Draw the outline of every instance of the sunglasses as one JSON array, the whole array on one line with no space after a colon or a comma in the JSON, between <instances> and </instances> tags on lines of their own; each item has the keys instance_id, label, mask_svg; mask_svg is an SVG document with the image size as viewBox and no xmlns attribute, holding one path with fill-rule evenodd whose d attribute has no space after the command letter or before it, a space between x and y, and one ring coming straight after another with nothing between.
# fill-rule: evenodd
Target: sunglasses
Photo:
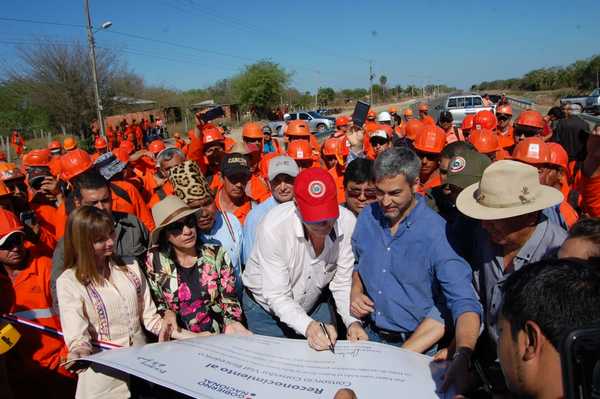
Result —
<instances>
[{"instance_id":1,"label":"sunglasses","mask_svg":"<svg viewBox=\"0 0 600 399\"><path fill-rule=\"evenodd\" d=\"M503 121L507 120L511 118L511 115L505 114L496 114L497 119Z\"/></svg>"},{"instance_id":2,"label":"sunglasses","mask_svg":"<svg viewBox=\"0 0 600 399\"><path fill-rule=\"evenodd\" d=\"M22 247L23 245L23 238L22 234L13 234L7 238L5 242L1 245L0 246L0 250L10 250L16 247Z\"/></svg>"},{"instance_id":3,"label":"sunglasses","mask_svg":"<svg viewBox=\"0 0 600 399\"><path fill-rule=\"evenodd\" d=\"M348 190L347 192L347 196L351 198L359 198L363 196L368 200L372 200L376 199L376 190L372 189L360 190L356 190L352 189L354 190Z\"/></svg>"},{"instance_id":4,"label":"sunglasses","mask_svg":"<svg viewBox=\"0 0 600 399\"><path fill-rule=\"evenodd\" d=\"M388 142L388 140L378 137L374 137L376 138L371 138L370 141L373 147L374 146L382 146L387 144Z\"/></svg>"},{"instance_id":5,"label":"sunglasses","mask_svg":"<svg viewBox=\"0 0 600 399\"><path fill-rule=\"evenodd\" d=\"M193 228L196 226L196 218L193 214L184 219L170 224L166 228L167 232L172 233L170 234L178 235L182 234L184 227Z\"/></svg>"},{"instance_id":6,"label":"sunglasses","mask_svg":"<svg viewBox=\"0 0 600 399\"><path fill-rule=\"evenodd\" d=\"M515 130L515 136L519 136L530 137L538 136L540 133L540 129L529 127L517 127Z\"/></svg>"}]
</instances>

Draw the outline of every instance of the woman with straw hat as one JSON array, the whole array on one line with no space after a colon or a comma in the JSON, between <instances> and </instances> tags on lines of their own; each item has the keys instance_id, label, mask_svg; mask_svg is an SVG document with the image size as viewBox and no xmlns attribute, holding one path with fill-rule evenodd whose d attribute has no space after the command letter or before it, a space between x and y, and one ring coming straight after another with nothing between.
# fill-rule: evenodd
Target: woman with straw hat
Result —
<instances>
[{"instance_id":1,"label":"woman with straw hat","mask_svg":"<svg viewBox=\"0 0 600 399\"><path fill-rule=\"evenodd\" d=\"M225 249L218 245L202 243L198 236L196 216L198 209L190 207L176 196L167 196L153 207L152 211L156 227L152 232L150 238L150 250L147 258L146 267L152 293L159 309L165 311L168 318L176 317L176 326L198 333L226 333L251 334L241 323L243 313L235 291L235 277L231 261Z\"/></svg>"}]
</instances>

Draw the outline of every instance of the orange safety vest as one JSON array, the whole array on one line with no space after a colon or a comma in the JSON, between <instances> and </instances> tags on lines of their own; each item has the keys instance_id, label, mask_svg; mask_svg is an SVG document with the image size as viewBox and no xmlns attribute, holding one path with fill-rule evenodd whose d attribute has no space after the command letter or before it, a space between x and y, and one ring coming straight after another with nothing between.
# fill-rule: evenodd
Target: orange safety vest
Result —
<instances>
[{"instance_id":1,"label":"orange safety vest","mask_svg":"<svg viewBox=\"0 0 600 399\"><path fill-rule=\"evenodd\" d=\"M119 212L131 214L135 215L146 227L151 232L155 226L150 210L143 200L141 195L137 189L130 183L122 180L117 180L115 181L111 181L112 205L112 210Z\"/></svg>"}]
</instances>

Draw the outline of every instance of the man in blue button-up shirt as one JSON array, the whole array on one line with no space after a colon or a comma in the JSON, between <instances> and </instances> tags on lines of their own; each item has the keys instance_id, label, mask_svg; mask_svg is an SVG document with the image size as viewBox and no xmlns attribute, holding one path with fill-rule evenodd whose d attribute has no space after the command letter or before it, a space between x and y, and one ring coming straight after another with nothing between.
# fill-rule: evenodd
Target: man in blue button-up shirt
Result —
<instances>
[{"instance_id":1,"label":"man in blue button-up shirt","mask_svg":"<svg viewBox=\"0 0 600 399\"><path fill-rule=\"evenodd\" d=\"M366 328L370 339L400 345L413 350L424 351L435 344L443 334L443 326L440 322L438 307L447 306L456 326L456 353L448 374L449 381L466 374L471 352L475 346L479 332L481 307L472 284L472 274L469 265L453 251L446 238L444 220L427 206L423 198L415 193L421 163L414 151L404 148L392 148L379 155L374 165L374 175L377 192L377 202L364 209L359 216L352 241L357 260L351 298L351 309L355 317L366 318Z\"/></svg>"}]
</instances>

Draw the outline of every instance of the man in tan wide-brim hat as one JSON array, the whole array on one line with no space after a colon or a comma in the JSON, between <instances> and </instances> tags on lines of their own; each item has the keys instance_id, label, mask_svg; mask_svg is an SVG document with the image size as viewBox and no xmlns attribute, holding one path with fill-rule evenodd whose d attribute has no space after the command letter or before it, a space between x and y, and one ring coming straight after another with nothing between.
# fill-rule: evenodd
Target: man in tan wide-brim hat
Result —
<instances>
[{"instance_id":1,"label":"man in tan wide-brim hat","mask_svg":"<svg viewBox=\"0 0 600 399\"><path fill-rule=\"evenodd\" d=\"M541 210L562 203L563 197L559 190L540 184L537 169L532 166L509 160L502 160L493 163L485 169L479 182L466 187L457 198L456 204L459 211L469 217L480 221L482 229L474 234L472 253L464 256L473 258L467 259L475 271L475 285L479 292L485 311L485 325L489 335L494 343L498 341L496 329L497 318L503 296L500 286L511 273L527 264L540 260L559 248L566 237L566 232L559 226L551 222L542 214ZM489 347L484 350L488 353L496 353L495 349Z\"/></svg>"}]
</instances>

